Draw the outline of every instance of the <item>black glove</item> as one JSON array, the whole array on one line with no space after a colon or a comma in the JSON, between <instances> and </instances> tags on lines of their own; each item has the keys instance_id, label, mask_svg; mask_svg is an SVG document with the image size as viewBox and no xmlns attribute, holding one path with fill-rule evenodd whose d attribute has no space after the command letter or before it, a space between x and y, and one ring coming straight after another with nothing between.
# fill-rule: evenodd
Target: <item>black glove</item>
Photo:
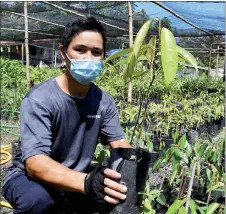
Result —
<instances>
[{"instance_id":1,"label":"black glove","mask_svg":"<svg viewBox=\"0 0 226 214\"><path fill-rule=\"evenodd\" d=\"M86 175L85 180L85 194L92 198L91 199L96 201L100 203L104 203L104 196L105 198L104 189L104 171L106 168L107 167L100 165L102 166L99 166L92 172Z\"/></svg>"}]
</instances>

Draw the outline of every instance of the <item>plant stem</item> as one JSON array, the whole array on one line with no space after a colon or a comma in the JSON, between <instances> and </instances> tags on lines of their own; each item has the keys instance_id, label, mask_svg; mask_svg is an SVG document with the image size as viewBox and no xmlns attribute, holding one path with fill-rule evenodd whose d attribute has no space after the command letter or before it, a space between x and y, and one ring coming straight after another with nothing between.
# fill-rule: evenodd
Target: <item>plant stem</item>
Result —
<instances>
[{"instance_id":1,"label":"plant stem","mask_svg":"<svg viewBox=\"0 0 226 214\"><path fill-rule=\"evenodd\" d=\"M207 205L208 207L209 203L211 196L211 189L208 194L207 201Z\"/></svg>"},{"instance_id":2,"label":"plant stem","mask_svg":"<svg viewBox=\"0 0 226 214\"><path fill-rule=\"evenodd\" d=\"M188 213L189 203L191 195L192 188L194 179L196 166L196 162L195 161L192 168L192 172L189 182L189 184L187 196L186 209L186 213Z\"/></svg>"},{"instance_id":3,"label":"plant stem","mask_svg":"<svg viewBox=\"0 0 226 214\"><path fill-rule=\"evenodd\" d=\"M165 174L164 174L161 181L159 188L160 191L162 188L163 183L165 178Z\"/></svg>"},{"instance_id":4,"label":"plant stem","mask_svg":"<svg viewBox=\"0 0 226 214\"><path fill-rule=\"evenodd\" d=\"M135 134L136 127L137 127L140 116L141 111L143 102L142 101L141 97L140 99L140 103L139 110L137 118L134 129L132 135L131 139L130 144L131 145L133 141L133 138Z\"/></svg>"},{"instance_id":5,"label":"plant stem","mask_svg":"<svg viewBox=\"0 0 226 214\"><path fill-rule=\"evenodd\" d=\"M184 177L185 177L183 172L182 176L179 188L178 195L178 199L180 199L181 194L182 190L182 186L184 181Z\"/></svg>"},{"instance_id":6,"label":"plant stem","mask_svg":"<svg viewBox=\"0 0 226 214\"><path fill-rule=\"evenodd\" d=\"M141 128L140 132L142 130L142 126L146 118L147 109L149 102L149 100L146 96L147 99L144 105L144 115L142 120L140 130ZM148 91L148 93L154 81L155 77L155 73L154 72L152 80L149 85ZM136 148L138 146L139 138L138 137L136 144ZM137 124L139 119L138 117Z\"/></svg>"}]
</instances>

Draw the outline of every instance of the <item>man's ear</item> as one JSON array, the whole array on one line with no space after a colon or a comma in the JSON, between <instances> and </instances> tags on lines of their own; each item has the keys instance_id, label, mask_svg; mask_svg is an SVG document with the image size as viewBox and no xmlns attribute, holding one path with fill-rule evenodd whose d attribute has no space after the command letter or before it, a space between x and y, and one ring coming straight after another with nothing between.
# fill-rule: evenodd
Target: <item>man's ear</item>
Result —
<instances>
[{"instance_id":1,"label":"man's ear","mask_svg":"<svg viewBox=\"0 0 226 214\"><path fill-rule=\"evenodd\" d=\"M66 59L65 50L62 44L61 46L60 44L59 49L59 50L61 54L63 60L65 60Z\"/></svg>"}]
</instances>

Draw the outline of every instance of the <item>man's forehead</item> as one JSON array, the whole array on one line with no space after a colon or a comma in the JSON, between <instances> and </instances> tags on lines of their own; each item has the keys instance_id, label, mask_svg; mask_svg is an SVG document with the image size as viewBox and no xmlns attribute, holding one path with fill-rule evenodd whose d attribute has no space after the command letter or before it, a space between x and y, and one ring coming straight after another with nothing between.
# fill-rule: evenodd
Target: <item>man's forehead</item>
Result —
<instances>
[{"instance_id":1,"label":"man's forehead","mask_svg":"<svg viewBox=\"0 0 226 214\"><path fill-rule=\"evenodd\" d=\"M101 49L103 49L103 39L100 33L94 32L85 32L74 36L71 42L71 46L90 47L94 48L93 47Z\"/></svg>"}]
</instances>

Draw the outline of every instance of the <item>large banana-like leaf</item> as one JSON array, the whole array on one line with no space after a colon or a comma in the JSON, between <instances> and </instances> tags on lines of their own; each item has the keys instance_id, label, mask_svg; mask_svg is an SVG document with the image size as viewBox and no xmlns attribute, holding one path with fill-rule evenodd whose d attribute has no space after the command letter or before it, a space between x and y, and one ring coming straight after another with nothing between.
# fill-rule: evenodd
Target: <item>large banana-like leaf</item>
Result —
<instances>
[{"instance_id":1,"label":"large banana-like leaf","mask_svg":"<svg viewBox=\"0 0 226 214\"><path fill-rule=\"evenodd\" d=\"M129 48L127 49L123 49L123 50L118 52L114 54L113 54L107 58L106 57L105 63L110 61L114 59L122 56L132 52L133 50L133 48Z\"/></svg>"},{"instance_id":2,"label":"large banana-like leaf","mask_svg":"<svg viewBox=\"0 0 226 214\"><path fill-rule=\"evenodd\" d=\"M190 53L181 47L179 46L177 46L177 51L179 56L185 60L187 62L194 66L197 72L197 62L194 56Z\"/></svg>"},{"instance_id":3,"label":"large banana-like leaf","mask_svg":"<svg viewBox=\"0 0 226 214\"><path fill-rule=\"evenodd\" d=\"M160 47L161 53L161 61L163 69L164 75L164 81L167 87L172 81L173 81L176 75L178 67L178 55L176 42L174 37L172 33L168 29L164 28L162 28L161 31Z\"/></svg>"},{"instance_id":4,"label":"large banana-like leaf","mask_svg":"<svg viewBox=\"0 0 226 214\"><path fill-rule=\"evenodd\" d=\"M140 61L147 61L147 57L144 55L140 55L137 60L137 62Z\"/></svg>"},{"instance_id":5,"label":"large banana-like leaf","mask_svg":"<svg viewBox=\"0 0 226 214\"><path fill-rule=\"evenodd\" d=\"M150 20L149 20L142 26L137 35L134 42L133 48L133 52L136 59L138 58L138 55L140 51L142 45L150 27L153 21L153 19L152 19Z\"/></svg>"},{"instance_id":6,"label":"large banana-like leaf","mask_svg":"<svg viewBox=\"0 0 226 214\"><path fill-rule=\"evenodd\" d=\"M143 71L141 72L135 72L132 77L132 79L137 79L137 78L145 75L149 73L149 71Z\"/></svg>"},{"instance_id":7,"label":"large banana-like leaf","mask_svg":"<svg viewBox=\"0 0 226 214\"><path fill-rule=\"evenodd\" d=\"M135 57L133 53L131 53L128 58L128 61L126 66L123 72L124 79L125 79L129 78L131 81L134 70L136 61Z\"/></svg>"},{"instance_id":8,"label":"large banana-like leaf","mask_svg":"<svg viewBox=\"0 0 226 214\"><path fill-rule=\"evenodd\" d=\"M156 40L156 36L153 36L153 38L152 36L149 42L149 44L154 48L149 48L147 49L146 56L148 60L152 65L153 63L155 54Z\"/></svg>"},{"instance_id":9,"label":"large banana-like leaf","mask_svg":"<svg viewBox=\"0 0 226 214\"><path fill-rule=\"evenodd\" d=\"M132 52L133 50L133 46L132 48L124 49L114 54L113 54L107 58L105 59L105 63L106 63L116 58L123 56ZM145 50L149 48L152 49L154 48L149 44L146 44L141 46L141 50Z\"/></svg>"}]
</instances>

